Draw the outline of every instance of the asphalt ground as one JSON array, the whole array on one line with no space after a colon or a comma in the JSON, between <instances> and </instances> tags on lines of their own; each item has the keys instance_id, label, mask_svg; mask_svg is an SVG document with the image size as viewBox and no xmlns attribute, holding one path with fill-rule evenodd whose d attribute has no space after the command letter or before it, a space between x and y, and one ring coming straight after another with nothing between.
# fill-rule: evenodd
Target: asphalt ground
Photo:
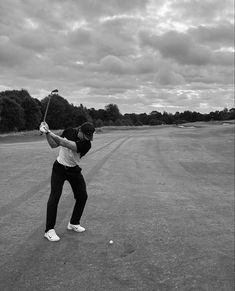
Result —
<instances>
[{"instance_id":1,"label":"asphalt ground","mask_svg":"<svg viewBox=\"0 0 235 291\"><path fill-rule=\"evenodd\" d=\"M163 290L212 290L227 291L234 290L234 124L208 124L198 123L188 127L164 126L134 130L118 130L96 134L91 151L81 161L81 165L88 189L88 200L81 223L88 230L80 234L66 230L74 202L69 184L65 184L58 210L56 230L61 239L59 242L49 242L44 237L46 205L50 189L50 180L51 168L59 149L50 149L44 137L0 139L0 193L0 290L18 290L22 291L33 290L96 290L138 290L150 291ZM113 244L108 243L113 239Z\"/></svg>"}]
</instances>

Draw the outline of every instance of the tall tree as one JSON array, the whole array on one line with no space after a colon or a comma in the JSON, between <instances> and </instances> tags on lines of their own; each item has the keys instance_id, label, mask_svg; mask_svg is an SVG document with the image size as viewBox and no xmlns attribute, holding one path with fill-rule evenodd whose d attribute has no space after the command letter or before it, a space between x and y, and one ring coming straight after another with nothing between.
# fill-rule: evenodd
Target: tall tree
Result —
<instances>
[{"instance_id":1,"label":"tall tree","mask_svg":"<svg viewBox=\"0 0 235 291\"><path fill-rule=\"evenodd\" d=\"M158 125L162 124L162 113L157 111L153 111L150 113L149 120L149 124L152 125Z\"/></svg>"},{"instance_id":2,"label":"tall tree","mask_svg":"<svg viewBox=\"0 0 235 291\"><path fill-rule=\"evenodd\" d=\"M2 97L0 101L1 104L0 109L1 107L0 118L0 130L1 132L5 132L21 130L23 129L25 125L24 118L24 111L22 107L14 100L6 97Z\"/></svg>"},{"instance_id":3,"label":"tall tree","mask_svg":"<svg viewBox=\"0 0 235 291\"><path fill-rule=\"evenodd\" d=\"M42 115L40 108L36 102L31 98L26 98L22 103L22 107L24 110L25 128L25 129L30 130L38 128Z\"/></svg>"},{"instance_id":4,"label":"tall tree","mask_svg":"<svg viewBox=\"0 0 235 291\"><path fill-rule=\"evenodd\" d=\"M110 104L108 105L105 106L106 113L107 111L107 116L108 120L112 120L113 122L122 117L121 116L121 115L117 105L115 104Z\"/></svg>"},{"instance_id":5,"label":"tall tree","mask_svg":"<svg viewBox=\"0 0 235 291\"><path fill-rule=\"evenodd\" d=\"M50 128L56 129L60 129L66 127L66 123L68 120L70 113L70 106L67 100L60 96L55 94L56 95L51 96L50 103L47 114L46 121L49 124ZM49 101L49 97L45 97L45 98L41 100L42 106L42 115L44 115L47 105Z\"/></svg>"}]
</instances>

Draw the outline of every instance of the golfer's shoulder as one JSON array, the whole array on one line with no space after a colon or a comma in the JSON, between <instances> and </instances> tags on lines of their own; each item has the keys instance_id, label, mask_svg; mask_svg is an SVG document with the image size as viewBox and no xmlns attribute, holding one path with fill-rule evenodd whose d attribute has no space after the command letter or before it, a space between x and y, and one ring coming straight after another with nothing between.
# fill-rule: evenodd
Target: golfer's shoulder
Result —
<instances>
[{"instance_id":1,"label":"golfer's shoulder","mask_svg":"<svg viewBox=\"0 0 235 291\"><path fill-rule=\"evenodd\" d=\"M65 137L67 139L72 141L76 141L77 137L77 130L74 128L70 127L68 128L67 128L62 132L61 137Z\"/></svg>"}]
</instances>

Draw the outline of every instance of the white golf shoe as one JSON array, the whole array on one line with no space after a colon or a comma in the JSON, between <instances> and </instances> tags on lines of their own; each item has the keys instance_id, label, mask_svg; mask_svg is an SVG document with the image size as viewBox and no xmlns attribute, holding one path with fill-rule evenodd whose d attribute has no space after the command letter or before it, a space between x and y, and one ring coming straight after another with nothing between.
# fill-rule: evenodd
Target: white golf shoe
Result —
<instances>
[{"instance_id":1,"label":"white golf shoe","mask_svg":"<svg viewBox=\"0 0 235 291\"><path fill-rule=\"evenodd\" d=\"M60 239L60 238L56 233L54 229L51 229L45 233L44 236L46 238L50 241L59 241Z\"/></svg>"},{"instance_id":2,"label":"white golf shoe","mask_svg":"<svg viewBox=\"0 0 235 291\"><path fill-rule=\"evenodd\" d=\"M69 222L67 228L68 230L72 230L76 232L84 232L85 230L85 228L79 225L74 225Z\"/></svg>"}]
</instances>

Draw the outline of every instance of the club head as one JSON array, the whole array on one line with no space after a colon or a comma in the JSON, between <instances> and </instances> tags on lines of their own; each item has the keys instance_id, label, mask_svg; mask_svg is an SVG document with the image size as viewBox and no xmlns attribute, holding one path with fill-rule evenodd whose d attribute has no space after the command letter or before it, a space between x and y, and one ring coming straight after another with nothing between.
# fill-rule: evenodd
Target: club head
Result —
<instances>
[{"instance_id":1,"label":"club head","mask_svg":"<svg viewBox=\"0 0 235 291\"><path fill-rule=\"evenodd\" d=\"M51 91L51 94L56 93L58 93L58 89L53 89L55 90Z\"/></svg>"}]
</instances>

